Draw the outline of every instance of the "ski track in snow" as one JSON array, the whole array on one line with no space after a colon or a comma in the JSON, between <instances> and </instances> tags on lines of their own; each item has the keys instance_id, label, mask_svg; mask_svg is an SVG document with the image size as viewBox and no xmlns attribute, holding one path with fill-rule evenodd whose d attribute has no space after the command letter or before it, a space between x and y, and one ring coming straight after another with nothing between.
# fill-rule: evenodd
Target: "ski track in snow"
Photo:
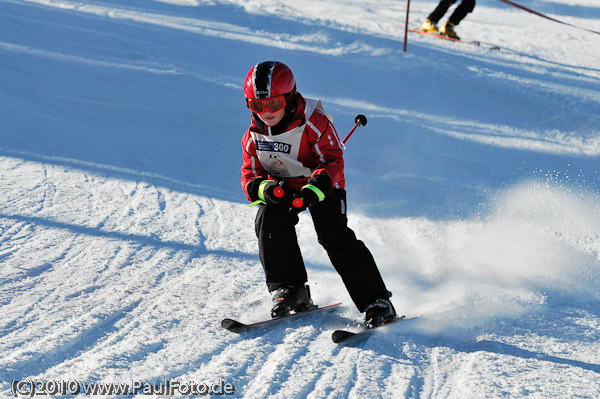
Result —
<instances>
[{"instance_id":1,"label":"ski track in snow","mask_svg":"<svg viewBox=\"0 0 600 399\"><path fill-rule=\"evenodd\" d=\"M464 37L482 37L482 26L495 25L488 40L504 48L496 52L411 36L408 55L400 53L404 7L400 2L344 1L325 2L164 0L155 2L0 0L0 71L17 80L3 83L0 104L4 110L0 147L0 390L8 398L13 379L78 380L85 382L160 382L166 379L212 384L224 380L237 387L233 397L248 398L600 398L600 206L598 160L600 153L600 70L597 65L599 39L588 33L550 23L503 6L482 4L460 27ZM269 305L254 237L253 210L247 207L239 190L239 138L247 121L240 95L241 79L258 51L266 56L291 57L304 81L315 71L321 83L307 86L343 121L359 111L368 113L378 146L354 137L347 153L347 175L356 206L350 210L350 223L374 254L400 311L421 316L392 325L356 347L335 346L329 339L334 328L356 328L360 318L318 243L309 219L303 214L297 230L317 304L341 300L348 306L330 315L316 315L264 331L235 335L218 327L223 316L252 321L268 315ZM592 0L521 1L573 24L599 30L598 7ZM442 101L432 106L419 92L456 93L456 86L465 87L464 108ZM415 4L411 18L415 25L435 4L432 0ZM469 216L442 217L434 210L464 206ZM384 92L383 81L408 98L403 100ZM212 122L221 110L237 114L231 120ZM492 111L484 105L488 95L498 100ZM366 69L370 77L346 84ZM400 75L403 82L378 80ZM201 90L202 97L181 93ZM340 76L330 76L329 64ZM445 80L435 73L443 67Z\"/></svg>"}]
</instances>

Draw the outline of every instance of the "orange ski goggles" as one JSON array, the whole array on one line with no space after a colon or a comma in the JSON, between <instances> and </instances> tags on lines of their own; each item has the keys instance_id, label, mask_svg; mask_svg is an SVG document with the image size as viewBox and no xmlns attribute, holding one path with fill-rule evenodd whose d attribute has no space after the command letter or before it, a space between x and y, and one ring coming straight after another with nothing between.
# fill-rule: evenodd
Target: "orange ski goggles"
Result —
<instances>
[{"instance_id":1,"label":"orange ski goggles","mask_svg":"<svg viewBox=\"0 0 600 399\"><path fill-rule=\"evenodd\" d=\"M248 99L248 106L251 111L255 113L260 115L264 113L268 110L270 113L274 113L280 110L285 107L286 103L284 95L279 95L279 96L263 99Z\"/></svg>"}]
</instances>

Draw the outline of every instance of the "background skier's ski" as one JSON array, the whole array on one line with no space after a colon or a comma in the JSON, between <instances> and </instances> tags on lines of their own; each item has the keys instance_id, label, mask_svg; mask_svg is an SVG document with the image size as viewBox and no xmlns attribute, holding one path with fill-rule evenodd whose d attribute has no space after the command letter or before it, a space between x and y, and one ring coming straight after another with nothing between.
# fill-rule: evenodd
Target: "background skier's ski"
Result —
<instances>
[{"instance_id":1,"label":"background skier's ski","mask_svg":"<svg viewBox=\"0 0 600 399\"><path fill-rule=\"evenodd\" d=\"M493 44L485 43L479 41L469 40L463 40L454 38L438 33L428 32L420 30L414 29L408 29L409 32L421 34L451 41L455 42L459 42L463 43L470 44L486 48L492 50L500 50L500 47Z\"/></svg>"}]
</instances>

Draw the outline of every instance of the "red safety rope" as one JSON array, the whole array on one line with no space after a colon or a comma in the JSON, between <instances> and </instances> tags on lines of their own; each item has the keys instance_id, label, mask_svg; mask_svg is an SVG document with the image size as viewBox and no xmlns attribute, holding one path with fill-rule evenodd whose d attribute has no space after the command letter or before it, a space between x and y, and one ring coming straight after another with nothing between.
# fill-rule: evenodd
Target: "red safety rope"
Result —
<instances>
[{"instance_id":1,"label":"red safety rope","mask_svg":"<svg viewBox=\"0 0 600 399\"><path fill-rule=\"evenodd\" d=\"M526 11L539 16L555 22L570 26L587 31L593 33L600 34L600 32L584 28L579 27L553 18L546 15L542 13L526 7L516 3L510 0L498 0L504 3L512 6Z\"/></svg>"}]
</instances>

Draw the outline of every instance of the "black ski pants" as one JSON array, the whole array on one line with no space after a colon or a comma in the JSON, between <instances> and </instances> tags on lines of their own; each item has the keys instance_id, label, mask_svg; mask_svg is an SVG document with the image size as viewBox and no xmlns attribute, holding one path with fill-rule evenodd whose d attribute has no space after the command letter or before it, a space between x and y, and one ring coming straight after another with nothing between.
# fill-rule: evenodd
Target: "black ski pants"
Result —
<instances>
[{"instance_id":1,"label":"black ski pants","mask_svg":"<svg viewBox=\"0 0 600 399\"><path fill-rule=\"evenodd\" d=\"M462 0L460 5L454 11L449 18L449 21L455 25L457 25L465 18L467 14L473 11L475 6L475 0ZM428 18L432 23L437 24L444 15L448 10L457 0L441 0L438 5L434 10L429 16Z\"/></svg>"},{"instance_id":2,"label":"black ski pants","mask_svg":"<svg viewBox=\"0 0 600 399\"><path fill-rule=\"evenodd\" d=\"M346 190L335 189L324 201L309 208L319 243L324 247L332 264L340 276L359 311L363 312L366 307L377 299L388 299L390 295L384 283L377 266L370 252L363 242L357 239L355 233L347 226L346 203ZM260 205L256 217L255 226L259 247L260 259L263 266L269 291L273 291L282 286L291 286L304 284L308 280L306 270L298 243L295 227L296 220L290 216L288 209Z\"/></svg>"}]
</instances>

